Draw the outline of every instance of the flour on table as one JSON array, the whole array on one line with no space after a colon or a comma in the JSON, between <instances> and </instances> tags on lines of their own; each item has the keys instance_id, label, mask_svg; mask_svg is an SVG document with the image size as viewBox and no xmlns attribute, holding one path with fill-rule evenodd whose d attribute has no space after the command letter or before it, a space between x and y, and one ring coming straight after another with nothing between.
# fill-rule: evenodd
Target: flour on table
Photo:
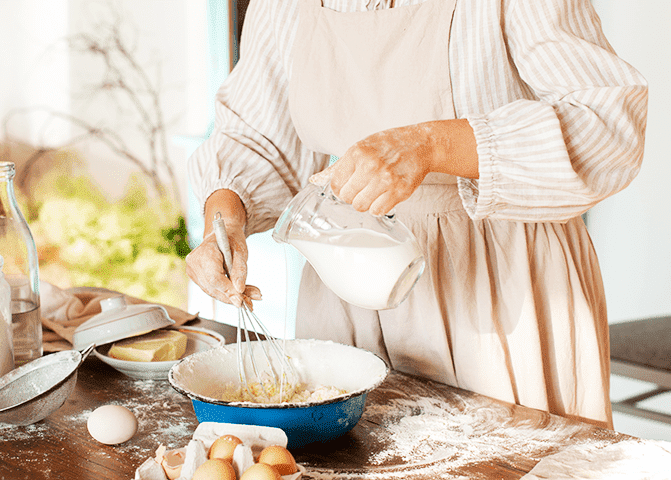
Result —
<instances>
[{"instance_id":1,"label":"flour on table","mask_svg":"<svg viewBox=\"0 0 671 480\"><path fill-rule=\"evenodd\" d=\"M44 422L38 422L38 423L22 427L18 427L12 424L6 423L0 423L0 438L4 441L16 441L34 439L40 439L46 434L51 432L50 428Z\"/></svg>"},{"instance_id":2,"label":"flour on table","mask_svg":"<svg viewBox=\"0 0 671 480\"><path fill-rule=\"evenodd\" d=\"M493 403L487 399L467 394L458 394L449 401L424 391L418 383L395 388L378 387L379 392L385 391L384 402L369 402L360 421L382 426L372 432L373 440L378 442L363 468L346 472L311 466L305 477L310 480L403 479L427 478L438 479L464 479L463 467L501 461L514 467L515 458L525 458L527 463L540 460L562 442L572 442L583 427L560 417L549 416L545 413L532 411L523 419L516 415L513 423L509 405ZM594 448L602 448L612 442L612 438L602 438L596 434L581 442L588 443ZM487 478L476 473L467 478Z\"/></svg>"},{"instance_id":3,"label":"flour on table","mask_svg":"<svg viewBox=\"0 0 671 480\"><path fill-rule=\"evenodd\" d=\"M105 404L118 404L129 408L135 415L138 421L138 434L127 442L114 446L114 451L127 456L129 463L137 463L148 454L138 442L138 438L149 438L147 443L183 446L193 434L194 417L190 402L163 381L153 380L137 380L128 378L122 380L123 388L130 393L131 400L117 402L112 392L107 391L107 385L102 385L99 392L93 392L100 395ZM10 424L0 423L0 440L5 441L21 441L26 443L22 451L6 450L0 449L0 462L30 461L42 464L48 469L49 455L38 451L37 445L44 439L56 438L60 441L67 441L68 434L51 427L45 420L31 425L19 427ZM74 429L85 432L87 420L94 408L77 411L61 419ZM102 448L91 453L92 459L96 456L109 457L106 449ZM153 402L138 400L154 393Z\"/></svg>"},{"instance_id":4,"label":"flour on table","mask_svg":"<svg viewBox=\"0 0 671 480\"><path fill-rule=\"evenodd\" d=\"M445 401L435 398L422 397L417 399L400 398L392 400L387 404L367 407L363 419L373 419L376 423L381 419L386 428L377 435L390 446L375 454L369 461L372 465L383 465L392 460L408 463L429 463L448 459L450 466L456 467L484 461L512 453L533 457L540 455L550 446L550 440L556 440L558 435L567 436L578 431L579 426L564 428L559 432L551 430L546 431L537 429L533 423L509 425L507 421L507 410L502 407L487 405L477 400L468 399L471 404L465 411L457 411Z\"/></svg>"},{"instance_id":5,"label":"flour on table","mask_svg":"<svg viewBox=\"0 0 671 480\"><path fill-rule=\"evenodd\" d=\"M124 382L128 391L138 391L138 400L160 390L160 395L156 395L152 402L137 400L126 400L122 404L134 413L138 422L138 434L150 440L146 443L165 444L170 447L180 446L193 434L192 419L193 413L191 408L183 409L184 396L171 389L162 390L164 381L156 380L139 380L128 378ZM138 455L142 453L140 447L132 441L116 446L117 451L134 451ZM86 419L92 411L86 411L81 413ZM109 403L115 403L112 399Z\"/></svg>"}]
</instances>

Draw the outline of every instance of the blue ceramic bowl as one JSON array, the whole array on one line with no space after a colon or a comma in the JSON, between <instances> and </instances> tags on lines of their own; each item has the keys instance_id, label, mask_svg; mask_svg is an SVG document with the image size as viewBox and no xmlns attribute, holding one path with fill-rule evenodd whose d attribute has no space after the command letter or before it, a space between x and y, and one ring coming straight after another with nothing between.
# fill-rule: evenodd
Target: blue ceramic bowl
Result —
<instances>
[{"instance_id":1,"label":"blue ceramic bowl","mask_svg":"<svg viewBox=\"0 0 671 480\"><path fill-rule=\"evenodd\" d=\"M171 368L168 378L174 389L190 398L198 421L258 425L276 427L284 430L288 438L288 448L296 448L314 442L325 442L343 435L357 424L364 410L367 393L379 385L387 377L388 367L381 358L365 350L332 342L313 340L286 340L285 348L297 371L300 382L311 388L318 386L332 386L348 392L333 398L317 402L267 404L247 402L227 402L218 399L217 393L226 385L239 384L239 377L237 368L236 345L225 345L203 352L196 353L183 359Z\"/></svg>"}]
</instances>

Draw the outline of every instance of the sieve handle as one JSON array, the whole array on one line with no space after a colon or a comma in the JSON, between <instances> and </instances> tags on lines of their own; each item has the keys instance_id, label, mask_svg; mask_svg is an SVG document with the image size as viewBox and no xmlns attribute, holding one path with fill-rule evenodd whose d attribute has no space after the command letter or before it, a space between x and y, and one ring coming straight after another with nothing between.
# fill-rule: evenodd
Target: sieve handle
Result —
<instances>
[{"instance_id":1,"label":"sieve handle","mask_svg":"<svg viewBox=\"0 0 671 480\"><path fill-rule=\"evenodd\" d=\"M221 217L221 213L217 212L213 221L213 228L217 245L224 258L224 270L230 279L230 274L229 267L232 266L232 256L224 221Z\"/></svg>"}]
</instances>

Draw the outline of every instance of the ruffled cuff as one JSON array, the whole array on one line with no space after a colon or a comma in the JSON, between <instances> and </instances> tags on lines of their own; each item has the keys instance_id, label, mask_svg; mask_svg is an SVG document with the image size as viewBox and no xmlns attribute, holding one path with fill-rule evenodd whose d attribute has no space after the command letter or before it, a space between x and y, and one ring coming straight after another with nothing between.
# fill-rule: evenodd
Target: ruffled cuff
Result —
<instances>
[{"instance_id":1,"label":"ruffled cuff","mask_svg":"<svg viewBox=\"0 0 671 480\"><path fill-rule=\"evenodd\" d=\"M458 188L465 210L473 220L478 220L486 217L494 211L494 156L493 139L494 135L491 127L486 121L484 116L473 116L467 117L475 135L479 166L479 179L458 178Z\"/></svg>"},{"instance_id":2,"label":"ruffled cuff","mask_svg":"<svg viewBox=\"0 0 671 480\"><path fill-rule=\"evenodd\" d=\"M235 180L225 179L217 179L214 181L209 183L203 190L203 194L201 206L201 213L204 214L205 210L205 204L207 200L214 192L224 189L230 190L237 194L246 210L247 211L249 210L248 205L250 204L251 200L245 189L237 182Z\"/></svg>"},{"instance_id":3,"label":"ruffled cuff","mask_svg":"<svg viewBox=\"0 0 671 480\"><path fill-rule=\"evenodd\" d=\"M245 209L246 215L245 234L248 236L252 234L265 231L273 227L277 217L277 213L255 203L251 195L247 192L251 191L242 179L219 179L209 184L204 190L205 196L203 197L205 200L216 191L222 189L227 189L232 191L238 195ZM204 202L202 206L204 213Z\"/></svg>"}]
</instances>

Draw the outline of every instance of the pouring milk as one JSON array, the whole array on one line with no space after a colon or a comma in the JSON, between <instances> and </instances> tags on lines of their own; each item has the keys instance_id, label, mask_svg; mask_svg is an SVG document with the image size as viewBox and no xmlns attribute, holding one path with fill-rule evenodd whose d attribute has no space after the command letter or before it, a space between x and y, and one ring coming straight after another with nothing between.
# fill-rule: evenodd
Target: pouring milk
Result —
<instances>
[{"instance_id":1,"label":"pouring milk","mask_svg":"<svg viewBox=\"0 0 671 480\"><path fill-rule=\"evenodd\" d=\"M343 300L360 307L379 310L394 308L406 298L423 272L425 262L420 248L414 236L407 227L393 217L376 217L368 213L356 211L351 205L340 200L327 188L310 184L293 198L276 223L272 236L276 241L291 244L308 260L325 284Z\"/></svg>"},{"instance_id":2,"label":"pouring milk","mask_svg":"<svg viewBox=\"0 0 671 480\"><path fill-rule=\"evenodd\" d=\"M306 258L317 272L324 283L335 293L349 303L366 309L388 309L394 288L402 280L406 271L414 265L417 258L421 256L421 252L414 242L408 241L401 243L383 234L363 229L353 229L344 234L325 237L316 240L292 238L288 242L295 246Z\"/></svg>"}]
</instances>

